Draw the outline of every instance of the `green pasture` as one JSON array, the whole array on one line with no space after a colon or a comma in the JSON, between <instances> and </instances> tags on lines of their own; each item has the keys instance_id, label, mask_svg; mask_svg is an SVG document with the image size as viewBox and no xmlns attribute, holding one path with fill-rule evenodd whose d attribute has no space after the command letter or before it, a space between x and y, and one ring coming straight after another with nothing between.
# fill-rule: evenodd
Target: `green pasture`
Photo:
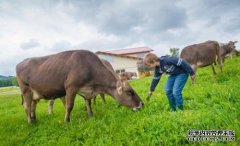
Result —
<instances>
[{"instance_id":1,"label":"green pasture","mask_svg":"<svg viewBox=\"0 0 240 146\"><path fill-rule=\"evenodd\" d=\"M130 81L132 86L143 100L145 104L144 108L137 112L134 112L124 107L119 107L115 100L111 97L106 97L107 103L103 104L100 97L97 100L97 104L93 106L94 117L88 119L84 101L81 96L76 97L74 108L71 114L71 123L64 123L64 107L59 99L55 102L53 115L48 115L48 105L45 100L41 100L37 106L37 122L34 124L28 124L25 112L21 103L21 99L18 88L0 88L0 145L47 145L54 146L63 145L67 146L80 145L129 146L142 146L163 145L170 146L193 145L234 145L232 146L240 145L240 57L236 58L226 60L223 69L223 73L220 73L219 68L216 66L217 75L212 75L211 67L206 67L198 70L195 85L191 85L190 78L183 92L184 100L184 111L170 112L167 99L162 88L168 76L163 76L151 100L147 103L146 98L152 77ZM192 129L197 130L235 130L235 141L231 142L191 142L187 141L187 131Z\"/></svg>"}]
</instances>

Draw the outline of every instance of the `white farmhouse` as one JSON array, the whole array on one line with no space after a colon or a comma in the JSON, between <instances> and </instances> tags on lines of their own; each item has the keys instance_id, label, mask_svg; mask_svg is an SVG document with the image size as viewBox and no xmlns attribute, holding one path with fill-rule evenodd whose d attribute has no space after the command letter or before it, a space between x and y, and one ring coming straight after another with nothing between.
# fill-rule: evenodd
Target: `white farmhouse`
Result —
<instances>
[{"instance_id":1,"label":"white farmhouse","mask_svg":"<svg viewBox=\"0 0 240 146\"><path fill-rule=\"evenodd\" d=\"M153 51L151 48L147 47L141 47L137 48L133 48L116 50L106 51L99 51L95 53L102 59L104 59L110 62L116 72L116 73L129 72L133 72L139 75L137 68L137 62L141 61L146 53Z\"/></svg>"}]
</instances>

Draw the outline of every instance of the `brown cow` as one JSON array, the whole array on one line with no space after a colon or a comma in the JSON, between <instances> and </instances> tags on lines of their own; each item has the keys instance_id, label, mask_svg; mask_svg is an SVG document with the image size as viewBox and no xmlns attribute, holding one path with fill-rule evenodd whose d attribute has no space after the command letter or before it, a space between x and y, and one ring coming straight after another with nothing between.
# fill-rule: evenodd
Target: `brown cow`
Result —
<instances>
[{"instance_id":1,"label":"brown cow","mask_svg":"<svg viewBox=\"0 0 240 146\"><path fill-rule=\"evenodd\" d=\"M213 74L216 74L214 67L214 64L216 64L216 60L222 73L222 59L220 53L220 47L218 42L214 41L207 41L199 44L197 44L191 45L184 48L183 49L181 53L180 57L185 59L186 61L190 63L194 71L196 72L197 68L200 67L204 67L210 65L212 66ZM231 41L224 47L228 48L231 47L232 49L232 43Z\"/></svg>"},{"instance_id":2,"label":"brown cow","mask_svg":"<svg viewBox=\"0 0 240 146\"><path fill-rule=\"evenodd\" d=\"M16 68L17 79L21 90L25 111L27 115L28 121L30 123L34 122L37 119L35 113L37 101L42 98L49 100L65 96L65 121L70 122L70 114L73 108L76 94L78 94L84 97L86 103L88 115L92 115L91 103L91 99L95 96L100 93L106 93L110 95L116 99L119 103L135 110L139 109L143 106L143 102L136 93L126 81L121 79L110 71L101 61L95 54L89 51L85 50L76 50L72 51L67 51L52 55L42 57L38 57L26 59L17 65Z\"/></svg>"},{"instance_id":3,"label":"brown cow","mask_svg":"<svg viewBox=\"0 0 240 146\"><path fill-rule=\"evenodd\" d=\"M114 70L112 66L107 60L101 59L102 63L110 70L114 73ZM53 113L53 110L54 100L49 100L48 103L48 113L51 114ZM106 103L105 96L103 93L101 93L99 94L102 99L103 103ZM98 96L94 96L93 99L93 103L96 104L96 97ZM62 102L65 103L64 98L66 97L61 97Z\"/></svg>"},{"instance_id":4,"label":"brown cow","mask_svg":"<svg viewBox=\"0 0 240 146\"><path fill-rule=\"evenodd\" d=\"M238 55L239 52L234 48L236 48L235 45L237 42L238 41L231 42L233 41L230 41L226 44L224 44L220 45L220 52L221 62L224 63L225 57L227 57L229 55L234 54Z\"/></svg>"}]
</instances>

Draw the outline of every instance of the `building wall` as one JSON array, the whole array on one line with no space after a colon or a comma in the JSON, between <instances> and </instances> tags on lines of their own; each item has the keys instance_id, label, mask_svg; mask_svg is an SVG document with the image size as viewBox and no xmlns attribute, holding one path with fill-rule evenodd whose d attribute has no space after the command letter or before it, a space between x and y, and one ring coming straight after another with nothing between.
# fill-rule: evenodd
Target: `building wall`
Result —
<instances>
[{"instance_id":1,"label":"building wall","mask_svg":"<svg viewBox=\"0 0 240 146\"><path fill-rule=\"evenodd\" d=\"M98 56L102 59L104 59L110 62L114 69L116 72L116 70L120 70L125 69L125 72L133 72L137 73L138 77L137 63L139 60L136 59L126 58L115 56L108 55L104 54L98 54Z\"/></svg>"}]
</instances>

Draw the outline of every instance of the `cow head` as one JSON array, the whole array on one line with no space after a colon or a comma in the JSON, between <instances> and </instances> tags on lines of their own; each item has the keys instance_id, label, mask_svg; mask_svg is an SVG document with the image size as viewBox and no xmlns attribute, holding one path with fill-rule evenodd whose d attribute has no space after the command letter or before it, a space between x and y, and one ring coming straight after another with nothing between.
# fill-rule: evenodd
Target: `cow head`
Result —
<instances>
[{"instance_id":1,"label":"cow head","mask_svg":"<svg viewBox=\"0 0 240 146\"><path fill-rule=\"evenodd\" d=\"M235 44L239 41L236 41L232 42L234 41L229 41L226 45L233 50L234 49L236 48Z\"/></svg>"},{"instance_id":2,"label":"cow head","mask_svg":"<svg viewBox=\"0 0 240 146\"><path fill-rule=\"evenodd\" d=\"M118 81L116 86L117 88L115 96L117 101L121 104L128 107L133 109L135 111L139 109L143 106L143 102L142 101L135 91L133 89L128 82L126 78L121 78L120 76L120 79Z\"/></svg>"},{"instance_id":3,"label":"cow head","mask_svg":"<svg viewBox=\"0 0 240 146\"><path fill-rule=\"evenodd\" d=\"M232 42L234 41L230 41L227 43L222 45L220 51L221 51L221 55L223 55L223 56L227 54L233 52L231 51L235 50L235 43L236 45L237 41Z\"/></svg>"}]
</instances>

